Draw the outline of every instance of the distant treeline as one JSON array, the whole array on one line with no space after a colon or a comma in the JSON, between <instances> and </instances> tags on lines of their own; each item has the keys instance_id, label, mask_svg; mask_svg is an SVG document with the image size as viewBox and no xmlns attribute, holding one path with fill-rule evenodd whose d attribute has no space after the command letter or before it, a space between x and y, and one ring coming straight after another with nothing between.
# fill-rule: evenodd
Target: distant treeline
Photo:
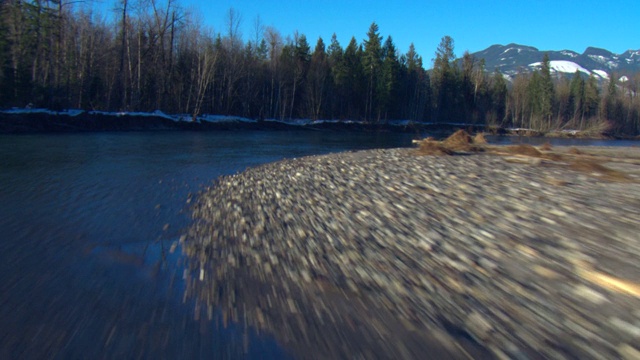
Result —
<instances>
[{"instance_id":1,"label":"distant treeline","mask_svg":"<svg viewBox=\"0 0 640 360\"><path fill-rule=\"evenodd\" d=\"M475 59L467 51L459 60L454 56L454 40L445 35L436 51L432 69L425 70L423 60L412 44L406 53L399 52L390 36L383 39L376 24L371 25L362 43L353 38L344 48L334 35L327 44L320 37L312 48L304 33L283 37L274 27L264 27L257 18L254 22L254 34L243 37L239 30L241 18L233 9L227 13L227 29L215 34L173 0L118 0L108 22L102 14L90 12L72 0L4 0L0 6L0 107L33 105L55 109L72 108L99 110L162 111L195 115L206 113L233 115L258 119L270 118L279 119L299 118L364 120L375 123L395 119L440 123L449 122L521 127L544 131L566 128L631 135L640 133L639 75L618 84L615 79L600 85L594 77L586 78L577 73L567 77L554 77L550 70L548 58L542 59L542 69L534 72L523 71L509 82L499 73L486 73L482 59Z\"/></svg>"}]
</instances>

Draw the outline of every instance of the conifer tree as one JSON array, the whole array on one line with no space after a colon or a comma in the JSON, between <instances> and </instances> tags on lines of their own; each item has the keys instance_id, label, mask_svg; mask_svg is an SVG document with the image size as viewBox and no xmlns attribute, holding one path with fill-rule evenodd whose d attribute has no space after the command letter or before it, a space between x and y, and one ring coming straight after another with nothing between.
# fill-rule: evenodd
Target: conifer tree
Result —
<instances>
[{"instance_id":1,"label":"conifer tree","mask_svg":"<svg viewBox=\"0 0 640 360\"><path fill-rule=\"evenodd\" d=\"M624 128L624 118L625 112L622 105L622 102L618 95L618 76L614 71L610 76L607 86L606 94L603 98L603 102L602 117L610 121L615 126L617 131Z\"/></svg>"},{"instance_id":2,"label":"conifer tree","mask_svg":"<svg viewBox=\"0 0 640 360\"><path fill-rule=\"evenodd\" d=\"M502 74L496 69L492 77L491 90L491 114L487 120L492 124L502 126L506 117L506 105L508 92L506 82Z\"/></svg>"},{"instance_id":3,"label":"conifer tree","mask_svg":"<svg viewBox=\"0 0 640 360\"><path fill-rule=\"evenodd\" d=\"M289 118L293 118L294 111L297 98L300 97L299 90L303 86L306 79L310 58L310 47L304 34L297 36L297 33L294 40L293 54L294 58L293 71L293 84L291 100L291 104L289 108Z\"/></svg>"},{"instance_id":4,"label":"conifer tree","mask_svg":"<svg viewBox=\"0 0 640 360\"><path fill-rule=\"evenodd\" d=\"M365 119L372 122L374 115L374 104L378 102L378 85L382 64L382 49L381 45L382 39L378 31L379 29L377 24L373 21L367 33L367 38L364 42L363 67L367 80L365 114ZM379 113L376 118L379 119Z\"/></svg>"},{"instance_id":5,"label":"conifer tree","mask_svg":"<svg viewBox=\"0 0 640 360\"><path fill-rule=\"evenodd\" d=\"M543 57L542 65L540 73L541 75L539 88L538 109L540 117L547 122L547 129L551 129L551 120L553 113L553 103L555 98L553 81L551 75L550 62L548 53L545 53Z\"/></svg>"},{"instance_id":6,"label":"conifer tree","mask_svg":"<svg viewBox=\"0 0 640 360\"><path fill-rule=\"evenodd\" d=\"M607 83L607 97L611 98L615 98L617 94L617 84L618 82L617 77L618 77L616 73L612 72Z\"/></svg>"},{"instance_id":7,"label":"conifer tree","mask_svg":"<svg viewBox=\"0 0 640 360\"><path fill-rule=\"evenodd\" d=\"M452 122L456 120L455 116L457 101L459 94L457 90L457 73L454 64L456 59L454 53L454 40L449 36L444 36L441 41L437 49L433 67L431 80L434 98L434 120L437 122Z\"/></svg>"},{"instance_id":8,"label":"conifer tree","mask_svg":"<svg viewBox=\"0 0 640 360\"><path fill-rule=\"evenodd\" d=\"M344 52L337 38L335 32L332 36L330 44L327 50L328 59L331 76L332 94L329 114L331 118L337 118L344 113L344 106L347 94L346 89L346 83L348 76L344 60Z\"/></svg>"},{"instance_id":9,"label":"conifer tree","mask_svg":"<svg viewBox=\"0 0 640 360\"><path fill-rule=\"evenodd\" d=\"M475 58L467 51L465 51L462 58L462 77L460 80L460 90L462 98L460 113L464 117L465 122L470 121L475 122L473 115L476 106L473 79L476 62Z\"/></svg>"},{"instance_id":10,"label":"conifer tree","mask_svg":"<svg viewBox=\"0 0 640 360\"><path fill-rule=\"evenodd\" d=\"M400 71L400 64L396 53L396 49L391 36L388 36L382 49L383 59L381 78L378 84L378 108L379 114L383 115L385 119L389 119L389 115L396 115L395 107L397 106L397 96L399 91Z\"/></svg>"},{"instance_id":11,"label":"conifer tree","mask_svg":"<svg viewBox=\"0 0 640 360\"><path fill-rule=\"evenodd\" d=\"M407 105L405 105L407 113L406 117L411 120L418 121L425 120L426 116L430 114L430 100L431 86L429 76L423 67L422 58L416 53L414 44L412 42L405 57L405 69L406 73L404 77L404 86L406 90L406 94L405 98Z\"/></svg>"},{"instance_id":12,"label":"conifer tree","mask_svg":"<svg viewBox=\"0 0 640 360\"><path fill-rule=\"evenodd\" d=\"M577 69L571 80L570 85L570 101L569 103L573 111L572 116L572 124L575 126L582 126L584 121L585 111L585 82L580 73Z\"/></svg>"},{"instance_id":13,"label":"conifer tree","mask_svg":"<svg viewBox=\"0 0 640 360\"><path fill-rule=\"evenodd\" d=\"M556 100L555 98L556 109L554 117L556 118L554 129L562 129L566 127L572 119L573 111L573 106L570 85L570 79L568 76L564 76L556 82L555 87Z\"/></svg>"},{"instance_id":14,"label":"conifer tree","mask_svg":"<svg viewBox=\"0 0 640 360\"><path fill-rule=\"evenodd\" d=\"M325 49L325 45L321 37L320 37L317 42L310 61L307 83L307 101L310 114L313 119L318 119L321 114L325 101L325 95L327 88L327 84L330 77L330 71L328 59Z\"/></svg>"},{"instance_id":15,"label":"conifer tree","mask_svg":"<svg viewBox=\"0 0 640 360\"><path fill-rule=\"evenodd\" d=\"M345 88L347 103L346 112L346 117L352 119L358 119L363 117L364 103L365 98L363 94L367 91L364 82L365 77L363 69L363 63L362 59L363 55L363 50L357 43L355 37L352 37L344 53L344 62L347 76L347 80L345 84Z\"/></svg>"}]
</instances>

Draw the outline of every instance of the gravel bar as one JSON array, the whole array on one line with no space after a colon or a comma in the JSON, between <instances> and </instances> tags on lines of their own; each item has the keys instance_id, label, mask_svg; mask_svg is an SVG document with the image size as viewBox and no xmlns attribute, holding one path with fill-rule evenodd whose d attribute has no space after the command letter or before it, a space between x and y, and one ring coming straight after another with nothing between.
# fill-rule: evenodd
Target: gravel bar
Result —
<instances>
[{"instance_id":1,"label":"gravel bar","mask_svg":"<svg viewBox=\"0 0 640 360\"><path fill-rule=\"evenodd\" d=\"M515 162L497 155L417 156L412 148L350 152L286 160L249 169L239 174L220 178L193 202L194 223L180 242L188 260L186 297L197 298L197 313L213 318L222 311L222 318L274 336L294 358L373 358L632 359L640 359L640 165L632 163L616 164L617 169L628 170L626 181L615 181L551 161ZM615 153L638 152L637 148L619 148Z\"/></svg>"}]
</instances>

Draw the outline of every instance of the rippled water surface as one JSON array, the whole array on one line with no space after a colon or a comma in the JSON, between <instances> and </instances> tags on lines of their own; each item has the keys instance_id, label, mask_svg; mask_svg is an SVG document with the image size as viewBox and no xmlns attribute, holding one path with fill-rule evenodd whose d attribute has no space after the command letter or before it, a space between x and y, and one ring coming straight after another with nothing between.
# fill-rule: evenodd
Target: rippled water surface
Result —
<instances>
[{"instance_id":1,"label":"rippled water surface","mask_svg":"<svg viewBox=\"0 0 640 360\"><path fill-rule=\"evenodd\" d=\"M192 302L184 300L179 250L172 254L168 251L189 221L186 199L221 175L235 173L248 167L284 158L356 149L411 146L411 135L316 132L236 132L186 133L119 133L0 136L0 320L0 358L215 358L283 358L286 354L270 338L233 324L225 328L208 321L194 319Z\"/></svg>"}]
</instances>

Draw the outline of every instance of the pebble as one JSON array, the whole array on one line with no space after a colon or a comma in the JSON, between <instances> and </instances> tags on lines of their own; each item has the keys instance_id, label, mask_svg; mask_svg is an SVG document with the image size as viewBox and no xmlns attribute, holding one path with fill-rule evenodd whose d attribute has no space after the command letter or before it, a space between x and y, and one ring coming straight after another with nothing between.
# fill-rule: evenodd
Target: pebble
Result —
<instances>
[{"instance_id":1,"label":"pebble","mask_svg":"<svg viewBox=\"0 0 640 360\"><path fill-rule=\"evenodd\" d=\"M637 349L627 344L623 344L618 347L618 352L621 358L625 360L640 360L640 350Z\"/></svg>"},{"instance_id":2,"label":"pebble","mask_svg":"<svg viewBox=\"0 0 640 360\"><path fill-rule=\"evenodd\" d=\"M439 349L444 352L436 358L638 358L638 349L626 343L639 338L640 298L611 284L621 283L634 289L640 276L640 236L640 196L639 182L614 183L568 169L531 162L510 162L499 156L484 154L442 157L416 156L409 148L352 152L292 159L259 166L233 176L222 177L192 201L194 222L181 241L191 270L184 275L201 281L188 281L187 294L272 335L298 358L387 358L402 357L419 359ZM447 337L429 338L434 331Z\"/></svg>"},{"instance_id":3,"label":"pebble","mask_svg":"<svg viewBox=\"0 0 640 360\"><path fill-rule=\"evenodd\" d=\"M577 286L573 289L574 293L582 298L592 302L599 305L604 303L608 300L604 295L598 292L593 289L581 284Z\"/></svg>"},{"instance_id":4,"label":"pebble","mask_svg":"<svg viewBox=\"0 0 640 360\"><path fill-rule=\"evenodd\" d=\"M489 338L492 327L490 323L481 314L474 310L467 318L465 322L466 329L475 337L481 341L485 341Z\"/></svg>"},{"instance_id":5,"label":"pebble","mask_svg":"<svg viewBox=\"0 0 640 360\"><path fill-rule=\"evenodd\" d=\"M614 317L610 319L611 323L618 328L626 332L632 336L640 341L640 327L634 325L616 317Z\"/></svg>"}]
</instances>

